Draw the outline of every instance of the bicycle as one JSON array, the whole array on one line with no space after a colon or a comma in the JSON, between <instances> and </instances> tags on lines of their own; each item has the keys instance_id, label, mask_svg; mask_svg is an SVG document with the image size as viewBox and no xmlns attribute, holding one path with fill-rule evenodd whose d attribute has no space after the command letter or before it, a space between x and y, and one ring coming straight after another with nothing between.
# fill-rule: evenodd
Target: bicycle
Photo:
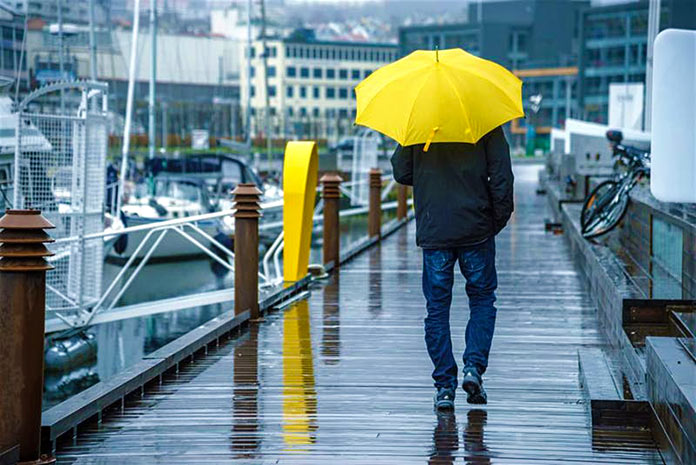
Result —
<instances>
[{"instance_id":1,"label":"bicycle","mask_svg":"<svg viewBox=\"0 0 696 465\"><path fill-rule=\"evenodd\" d=\"M580 221L583 238L589 239L597 237L607 233L616 227L622 220L628 207L629 193L638 182L645 176L649 176L649 152L630 146L622 144L623 136L622 131L611 130L606 133L607 138L610 142L613 152L612 157L619 157L614 166L617 173L622 166L627 168L613 179L604 181L595 187L586 198L583 204Z\"/></svg>"}]
</instances>

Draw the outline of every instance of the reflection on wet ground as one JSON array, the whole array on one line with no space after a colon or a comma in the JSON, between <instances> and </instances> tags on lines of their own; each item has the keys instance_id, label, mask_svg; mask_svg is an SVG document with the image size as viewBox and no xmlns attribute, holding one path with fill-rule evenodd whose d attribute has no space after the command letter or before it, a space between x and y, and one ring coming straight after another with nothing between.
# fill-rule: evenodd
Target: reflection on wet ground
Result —
<instances>
[{"instance_id":1,"label":"reflection on wet ground","mask_svg":"<svg viewBox=\"0 0 696 465\"><path fill-rule=\"evenodd\" d=\"M172 463L311 464L576 464L662 464L649 435L623 431L594 437L578 379L577 349L602 344L595 315L582 280L572 262L565 238L544 233L545 199L534 196L535 167L517 168L517 210L511 225L498 239L499 267L498 317L490 364L485 380L490 403L482 408L471 408L460 389L453 415L437 415L432 408L431 366L423 342L424 301L421 293L420 252L414 245L415 224L411 224L342 268L331 280L313 285L308 300L297 303L282 312L269 313L257 327L169 377L141 398L131 399L124 410L106 417L102 423L84 427L75 442L59 445L58 463L119 464ZM463 279L456 277L452 318L453 344L459 356L463 350L467 313Z\"/></svg>"},{"instance_id":2,"label":"reflection on wet ground","mask_svg":"<svg viewBox=\"0 0 696 465\"><path fill-rule=\"evenodd\" d=\"M61 362L51 365L48 360L45 375L43 410L47 409L97 383L108 379L140 360L145 356L231 308L231 303L210 305L97 325L90 328L84 333L92 337L93 346L67 350L56 344L47 342L47 347L53 346L62 349ZM233 287L233 274L219 276L213 270L211 260L200 259L173 263L160 263L145 266L121 300L119 305L127 305L184 295ZM341 227L341 240L346 247L366 235L367 225L366 215L343 219ZM321 248L320 235L314 234L311 256L312 263L321 263ZM121 268L117 265L106 263L104 273L105 287L117 275ZM394 218L395 211L388 211L383 213L383 222ZM74 356L80 350L90 352L88 357ZM68 344L81 337L79 336L68 339Z\"/></svg>"}]
</instances>

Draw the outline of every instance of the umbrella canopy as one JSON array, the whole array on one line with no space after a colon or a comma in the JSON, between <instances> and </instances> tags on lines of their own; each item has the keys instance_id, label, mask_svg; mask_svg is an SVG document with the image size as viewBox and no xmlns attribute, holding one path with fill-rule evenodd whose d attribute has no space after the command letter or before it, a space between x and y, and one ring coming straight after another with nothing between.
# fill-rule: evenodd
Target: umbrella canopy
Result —
<instances>
[{"instance_id":1,"label":"umbrella canopy","mask_svg":"<svg viewBox=\"0 0 696 465\"><path fill-rule=\"evenodd\" d=\"M455 142L474 143L493 129L513 119L524 116L521 93L522 82L505 68L495 63L472 55L461 49L449 49L440 51L428 51L418 50L395 62L380 68L356 86L357 112L355 123L369 127L390 137L405 146L424 143L426 152L431 142Z\"/></svg>"}]
</instances>

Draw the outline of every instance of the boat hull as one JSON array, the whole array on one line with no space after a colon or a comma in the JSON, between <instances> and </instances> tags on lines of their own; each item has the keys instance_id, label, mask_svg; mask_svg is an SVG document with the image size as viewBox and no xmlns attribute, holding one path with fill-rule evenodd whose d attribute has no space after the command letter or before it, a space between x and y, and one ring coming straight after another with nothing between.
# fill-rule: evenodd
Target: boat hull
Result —
<instances>
[{"instance_id":1,"label":"boat hull","mask_svg":"<svg viewBox=\"0 0 696 465\"><path fill-rule=\"evenodd\" d=\"M169 230L153 252L149 261L156 262L191 259L199 258L207 255L203 250L174 230ZM148 234L149 230L132 232L128 234L126 246L122 253L118 253L115 249L118 236L109 239L106 244L106 262L122 264L131 258ZM207 220L198 222L198 227L212 237L216 237L223 229L222 224L219 220ZM216 246L211 249L211 242L187 226L183 231L195 239L205 248L217 252ZM151 224L164 221L138 217L127 217L126 222L127 227L132 227ZM137 252L136 259L141 260L146 255L161 233L156 231L150 237L147 243Z\"/></svg>"}]
</instances>

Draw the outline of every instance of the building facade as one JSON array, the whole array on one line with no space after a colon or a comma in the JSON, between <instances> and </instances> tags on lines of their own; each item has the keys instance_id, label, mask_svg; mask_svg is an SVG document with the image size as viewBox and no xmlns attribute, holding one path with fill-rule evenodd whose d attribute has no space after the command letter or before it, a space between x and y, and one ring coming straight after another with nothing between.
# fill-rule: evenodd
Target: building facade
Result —
<instances>
[{"instance_id":1,"label":"building facade","mask_svg":"<svg viewBox=\"0 0 696 465\"><path fill-rule=\"evenodd\" d=\"M89 22L89 0L19 0L13 2L16 9L30 18L40 18L49 23L58 21L59 13L64 23L85 24ZM105 12L104 1L108 7L109 0L95 0L95 19L98 23L102 23L105 18Z\"/></svg>"},{"instance_id":2,"label":"building facade","mask_svg":"<svg viewBox=\"0 0 696 465\"><path fill-rule=\"evenodd\" d=\"M266 40L267 58L269 118L271 124L270 133L283 138L311 138L335 140L352 132L356 105L355 96L353 88L373 71L397 58L397 46L393 44L319 41L313 39L311 33L305 32L281 39L275 38ZM247 96L251 95L252 134L256 137L263 136L268 132L265 127L266 117L266 92L261 39L253 42L251 76L248 80L246 66L242 64L240 75L240 90L242 106L247 100Z\"/></svg>"},{"instance_id":3,"label":"building facade","mask_svg":"<svg viewBox=\"0 0 696 465\"><path fill-rule=\"evenodd\" d=\"M0 43L0 76L4 84L14 81L19 77L19 83L20 89L24 90L28 88L29 84L26 55L22 53L22 46L24 38L24 16L17 10L4 4L0 4L0 32L2 35L2 40Z\"/></svg>"},{"instance_id":4,"label":"building facade","mask_svg":"<svg viewBox=\"0 0 696 465\"><path fill-rule=\"evenodd\" d=\"M607 124L608 118L609 88L610 83L645 83L646 77L648 16L648 1L637 2L585 9L581 16L581 22L579 76L579 94L578 101L580 117L589 121ZM696 29L696 2L684 0L661 0L660 30L672 27L688 29Z\"/></svg>"},{"instance_id":5,"label":"building facade","mask_svg":"<svg viewBox=\"0 0 696 465\"><path fill-rule=\"evenodd\" d=\"M211 136L226 137L241 135L241 118L239 104L239 66L242 61L239 43L223 37L162 33L157 36L157 80L156 95L157 131L159 138L166 131L168 139L179 140L189 135L192 129L208 129ZM96 36L98 46L97 63L97 78L109 84L109 109L114 115L113 133L118 135L122 130L126 105L132 32L126 28L113 31L98 30ZM37 87L60 79L58 43L47 27L37 30L30 30L27 39L28 61L33 79L32 86ZM149 35L146 30L139 38L140 47L136 66L133 133L148 133L148 89L152 62ZM90 59L88 33L80 33L65 38L63 45L64 74L67 79L90 79ZM59 103L44 99L45 110L49 111Z\"/></svg>"}]
</instances>

